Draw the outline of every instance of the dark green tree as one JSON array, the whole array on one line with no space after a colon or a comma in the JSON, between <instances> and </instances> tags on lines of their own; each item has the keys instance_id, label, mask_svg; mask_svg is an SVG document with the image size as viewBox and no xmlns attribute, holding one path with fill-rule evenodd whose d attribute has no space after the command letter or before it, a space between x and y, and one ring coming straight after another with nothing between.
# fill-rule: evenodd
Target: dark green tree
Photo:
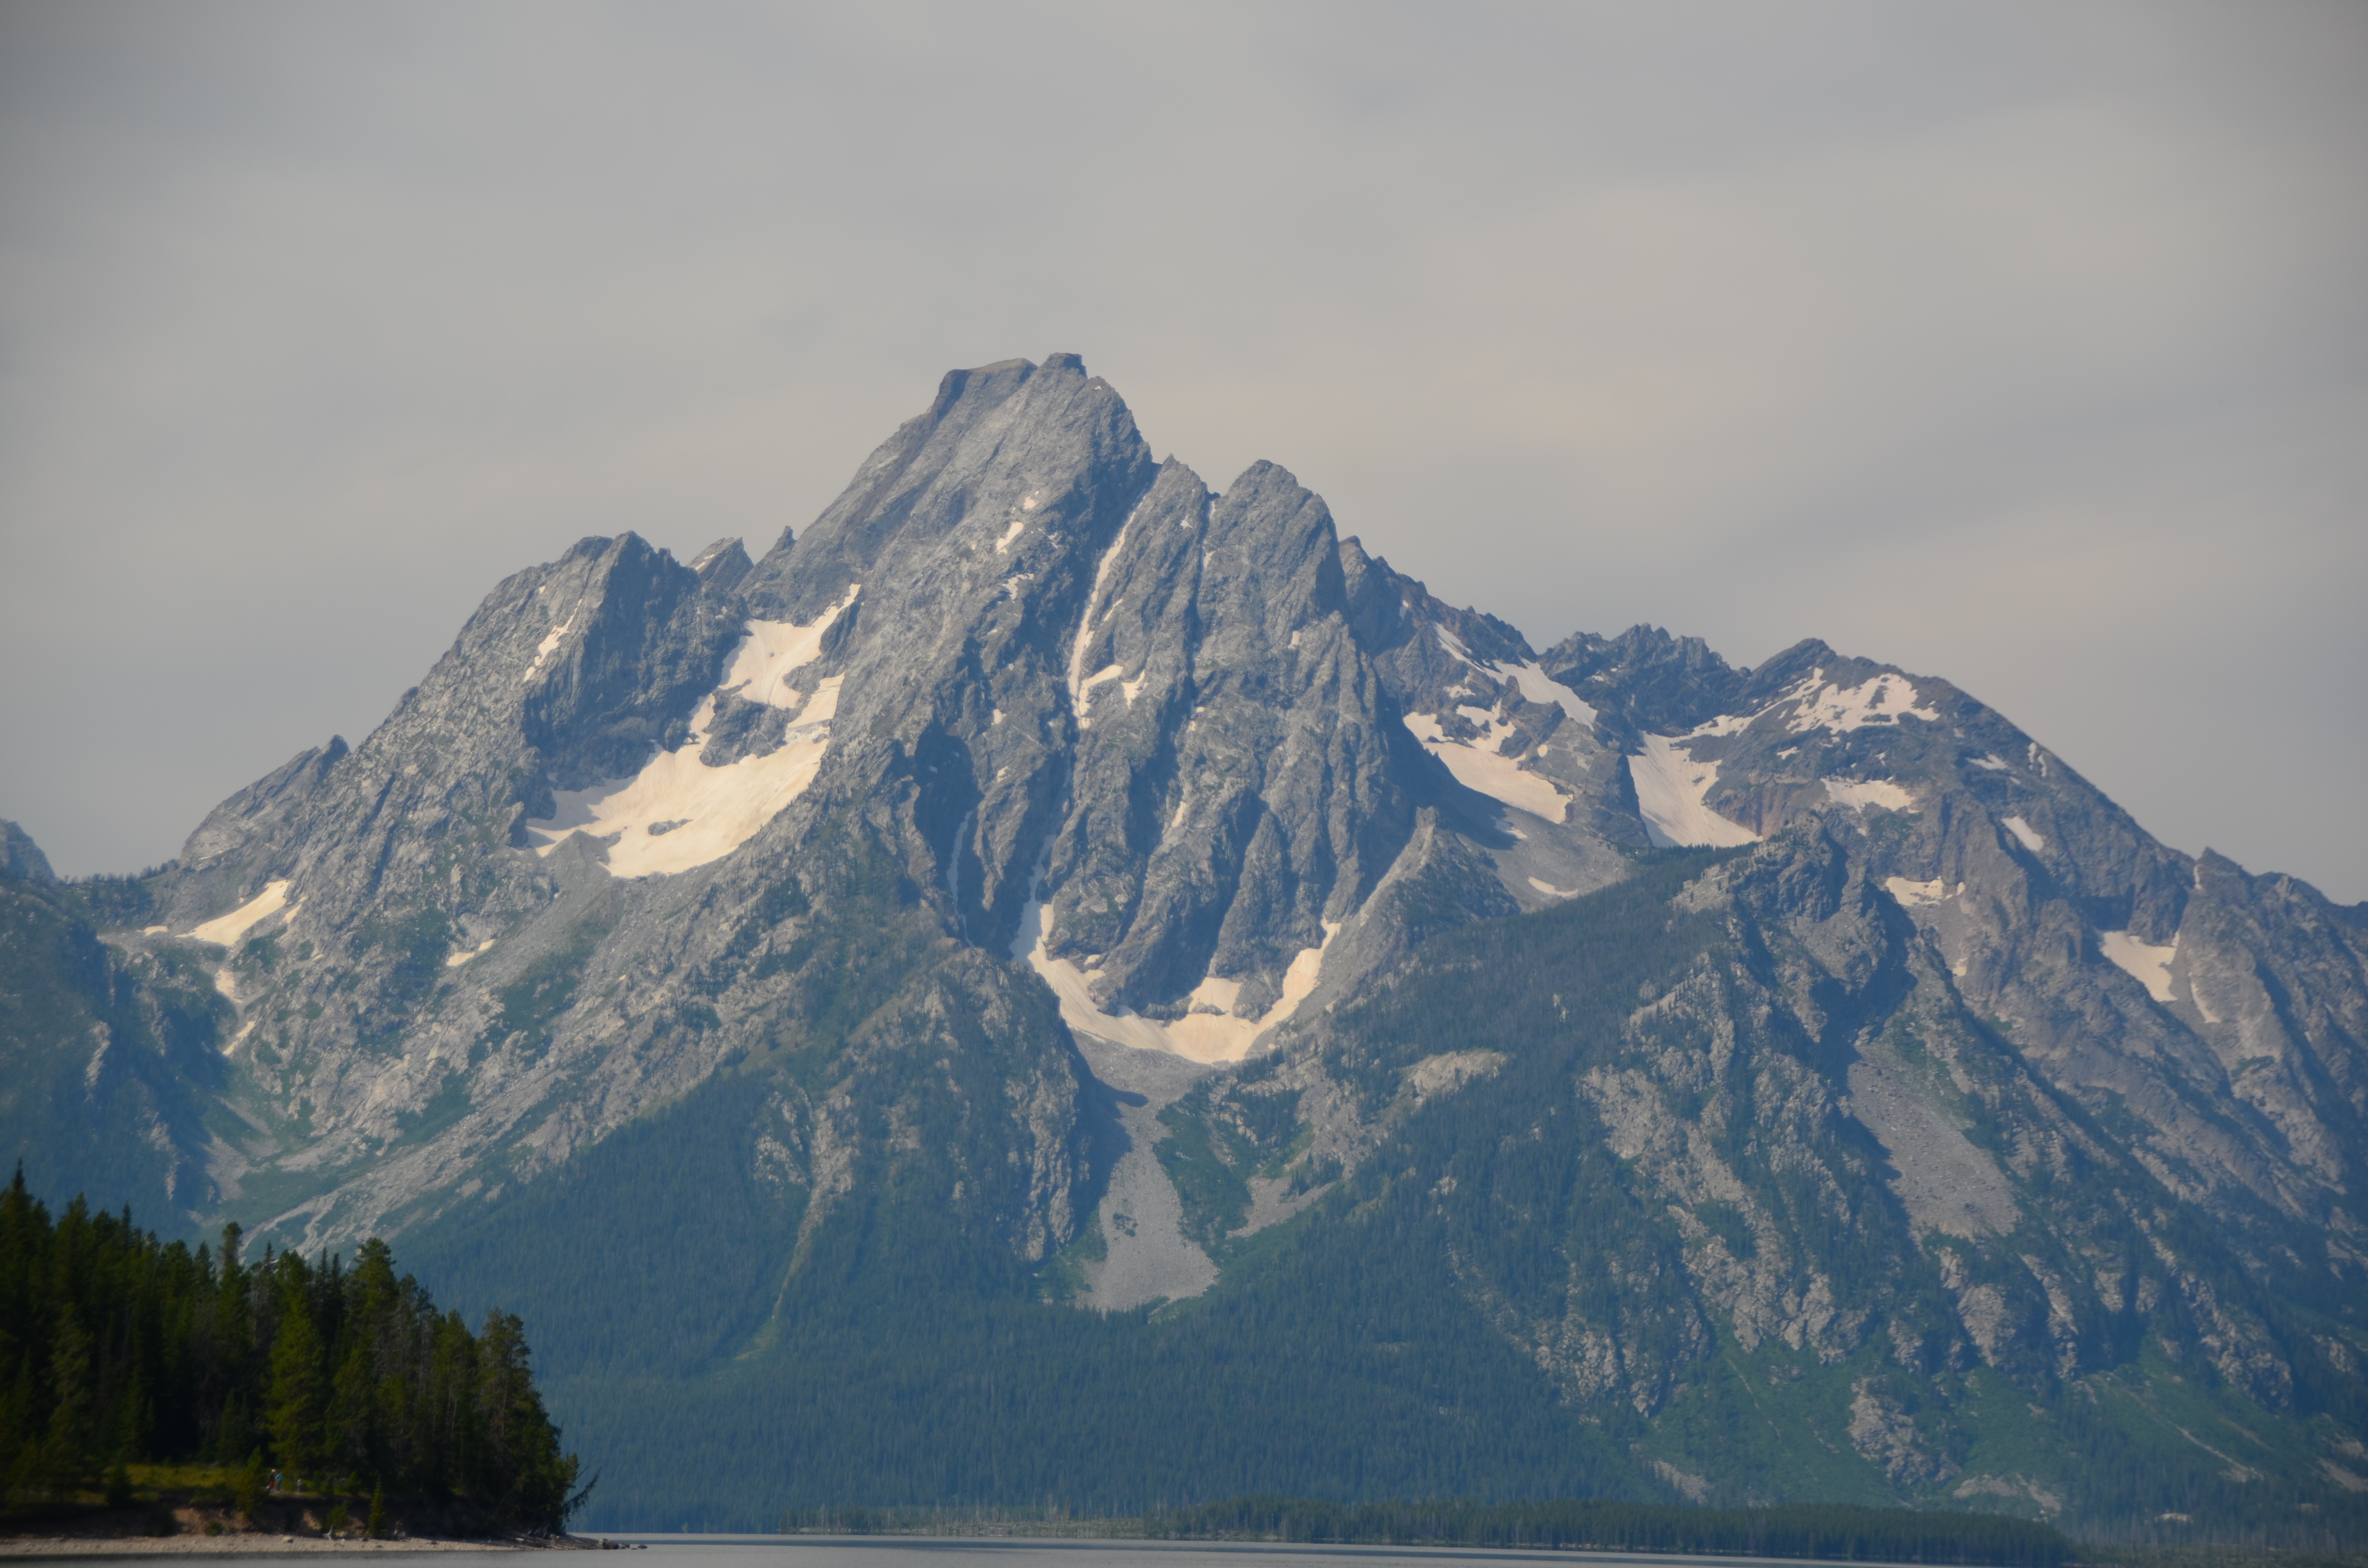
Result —
<instances>
[{"instance_id":1,"label":"dark green tree","mask_svg":"<svg viewBox=\"0 0 2368 1568\"><path fill-rule=\"evenodd\" d=\"M291 1478L318 1475L322 1465L322 1437L327 1392L322 1344L299 1278L282 1301L280 1320L269 1357L270 1380L267 1408L268 1427L276 1458Z\"/></svg>"}]
</instances>

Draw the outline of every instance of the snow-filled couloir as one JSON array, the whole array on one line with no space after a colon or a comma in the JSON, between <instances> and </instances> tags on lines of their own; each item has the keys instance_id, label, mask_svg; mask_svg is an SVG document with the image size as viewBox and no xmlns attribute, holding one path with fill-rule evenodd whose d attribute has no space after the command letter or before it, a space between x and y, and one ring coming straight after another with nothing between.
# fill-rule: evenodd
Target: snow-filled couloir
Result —
<instances>
[{"instance_id":1,"label":"snow-filled couloir","mask_svg":"<svg viewBox=\"0 0 2368 1568\"><path fill-rule=\"evenodd\" d=\"M818 658L824 635L858 597L858 584L811 625L751 619L722 681L690 718L691 739L674 751L659 751L632 777L602 781L581 790L555 790L553 815L527 822L540 855L546 855L575 832L610 840L605 864L612 875L628 878L677 873L713 861L739 847L811 785L829 748L841 677L835 676L799 685L789 677ZM709 766L702 753L719 699L727 693L790 711L793 716L779 747L719 767Z\"/></svg>"}]
</instances>

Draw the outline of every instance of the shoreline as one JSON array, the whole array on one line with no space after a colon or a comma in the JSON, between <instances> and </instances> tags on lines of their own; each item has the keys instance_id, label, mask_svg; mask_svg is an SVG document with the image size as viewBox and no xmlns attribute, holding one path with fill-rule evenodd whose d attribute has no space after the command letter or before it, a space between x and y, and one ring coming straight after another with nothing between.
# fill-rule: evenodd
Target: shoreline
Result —
<instances>
[{"instance_id":1,"label":"shoreline","mask_svg":"<svg viewBox=\"0 0 2368 1568\"><path fill-rule=\"evenodd\" d=\"M514 1541L421 1538L377 1540L345 1540L248 1532L227 1532L222 1535L179 1534L169 1536L0 1536L0 1557L42 1558L194 1555L233 1556L340 1553L493 1551L585 1549L571 1538L544 1547Z\"/></svg>"}]
</instances>

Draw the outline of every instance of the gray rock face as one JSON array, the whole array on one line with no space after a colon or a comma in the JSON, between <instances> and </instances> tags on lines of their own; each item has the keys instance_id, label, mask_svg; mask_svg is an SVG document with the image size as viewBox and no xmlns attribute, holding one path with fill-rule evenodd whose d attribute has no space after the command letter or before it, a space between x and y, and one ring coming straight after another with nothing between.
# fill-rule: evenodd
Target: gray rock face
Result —
<instances>
[{"instance_id":1,"label":"gray rock face","mask_svg":"<svg viewBox=\"0 0 2368 1568\"><path fill-rule=\"evenodd\" d=\"M0 819L0 877L18 879L43 885L51 884L56 880L47 858L28 834L14 822Z\"/></svg>"},{"instance_id":2,"label":"gray rock face","mask_svg":"<svg viewBox=\"0 0 2368 1568\"><path fill-rule=\"evenodd\" d=\"M1100 1239L1074 1299L1114 1309L1204 1290L1254 1232L1372 1209L1418 1176L1447 1278L1563 1402L1660 1420L1733 1345L1762 1378L1833 1371L1818 1437L1900 1495L2058 1496L1964 1468L1977 1369L2036 1391L2106 1377L2150 1343L2262 1408L2350 1420L2366 1343L2333 1297L2368 1279L2362 1164L2368 1104L2368 918L2293 881L2169 850L2042 744L1951 685L1804 642L1751 671L1653 627L1545 650L1371 557L1284 469L1258 462L1217 493L1180 462L1156 463L1120 396L1070 355L954 372L817 520L755 559L730 539L682 564L633 536L592 540L498 585L427 676L359 746L333 738L222 802L98 945L20 830L0 824L0 864L29 932L10 965L77 969L57 1026L8 1040L49 1082L142 1063L94 1124L155 1147L176 1207L311 1248L476 1213L700 1087L746 1074L763 1084L757 1174L793 1278L897 1194L1027 1273ZM1613 935L1692 933L1677 970L1639 973L1582 1051L1566 1003L1627 959L1586 920L1685 846L1731 849ZM1637 1462L1688 1495L1723 1494L1714 1457L1668 1449ZM1531 957L1485 986L1473 926ZM2277 1315L2280 1291L2327 1319L2306 1334ZM1520 1224L1488 1207L1520 1189Z\"/></svg>"}]
</instances>

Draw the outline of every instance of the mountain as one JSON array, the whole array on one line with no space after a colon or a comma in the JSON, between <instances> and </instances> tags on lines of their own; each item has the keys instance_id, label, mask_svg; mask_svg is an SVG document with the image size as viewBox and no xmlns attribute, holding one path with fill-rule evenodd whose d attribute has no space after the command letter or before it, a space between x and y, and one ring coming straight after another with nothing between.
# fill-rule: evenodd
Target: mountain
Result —
<instances>
[{"instance_id":1,"label":"mountain","mask_svg":"<svg viewBox=\"0 0 2368 1568\"><path fill-rule=\"evenodd\" d=\"M358 746L332 738L229 799L155 872L61 885L13 826L0 895L6 1131L32 1182L312 1251L396 1235L440 1297L522 1312L571 1442L604 1471L599 1524L763 1527L791 1505L1030 1501L1123 1509L1247 1494L1848 1500L2019 1511L2111 1537L2357 1540L2367 1523L2368 909L2159 844L2053 751L1948 682L1804 642L1750 670L1654 627L1543 648L1371 556L1287 471L1261 461L1221 491L1150 450L1114 389L1058 354L952 373L814 523L753 559L732 539L683 563L633 536L590 540L497 585L435 667Z\"/></svg>"}]
</instances>

